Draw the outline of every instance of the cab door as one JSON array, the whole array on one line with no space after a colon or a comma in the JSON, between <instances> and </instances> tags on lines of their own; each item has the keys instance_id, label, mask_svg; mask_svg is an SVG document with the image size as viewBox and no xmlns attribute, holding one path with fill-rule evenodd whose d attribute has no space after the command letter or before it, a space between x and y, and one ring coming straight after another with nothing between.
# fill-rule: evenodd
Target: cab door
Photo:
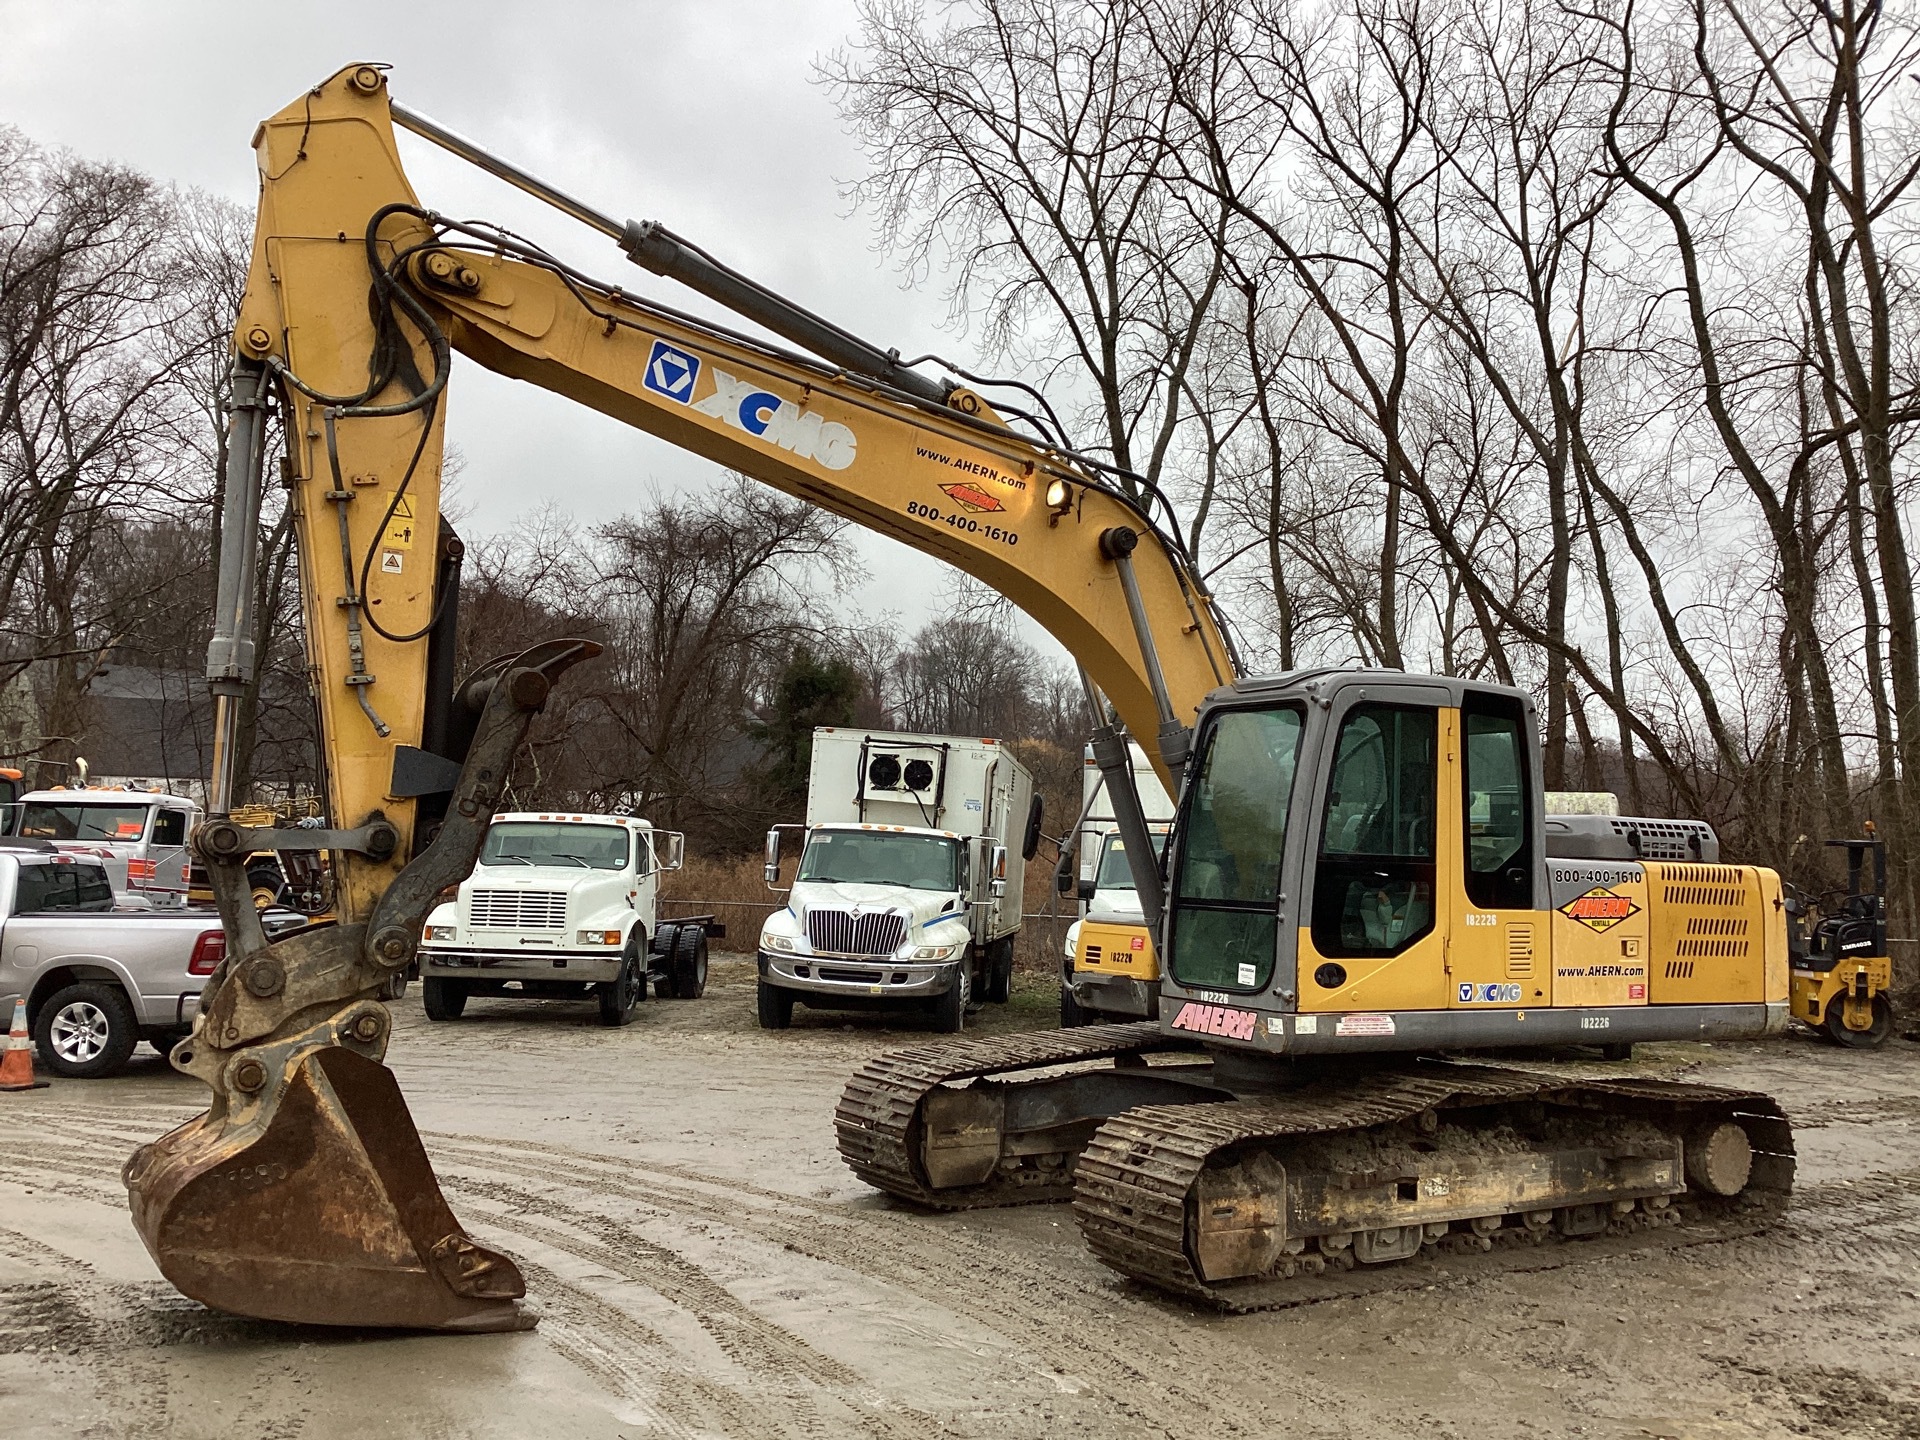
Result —
<instances>
[{"instance_id":1,"label":"cab door","mask_svg":"<svg viewBox=\"0 0 1920 1440\"><path fill-rule=\"evenodd\" d=\"M1552 1004L1550 915L1542 906L1544 843L1535 765L1532 717L1518 697L1469 691L1450 717L1454 735L1448 746L1458 757L1461 856L1455 900L1459 919L1450 953L1450 1006L1462 1010L1543 1008Z\"/></svg>"},{"instance_id":2,"label":"cab door","mask_svg":"<svg viewBox=\"0 0 1920 1440\"><path fill-rule=\"evenodd\" d=\"M1302 1011L1380 1012L1445 1009L1448 1003L1447 940L1456 885L1449 837L1458 822L1458 793L1447 756L1443 722L1454 713L1437 704L1412 701L1413 687L1377 687L1383 698L1363 698L1340 714L1322 786L1318 831L1310 863L1311 893L1308 921L1300 936L1298 983Z\"/></svg>"}]
</instances>

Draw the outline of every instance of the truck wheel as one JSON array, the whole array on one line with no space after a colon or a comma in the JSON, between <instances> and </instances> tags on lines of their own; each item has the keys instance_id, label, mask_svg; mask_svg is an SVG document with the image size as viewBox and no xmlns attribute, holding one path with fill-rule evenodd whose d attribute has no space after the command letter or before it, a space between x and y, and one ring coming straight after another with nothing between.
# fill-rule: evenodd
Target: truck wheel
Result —
<instances>
[{"instance_id":1,"label":"truck wheel","mask_svg":"<svg viewBox=\"0 0 1920 1440\"><path fill-rule=\"evenodd\" d=\"M1854 1031L1847 1028L1844 1022L1844 996L1837 996L1829 1003L1821 1030L1830 1041L1845 1048L1879 1048L1893 1031L1893 1009L1887 995L1880 994L1873 997L1873 1017L1871 1027L1865 1031Z\"/></svg>"},{"instance_id":2,"label":"truck wheel","mask_svg":"<svg viewBox=\"0 0 1920 1440\"><path fill-rule=\"evenodd\" d=\"M760 1028L771 1030L784 1030L791 1026L794 998L792 992L769 984L762 978L757 983L757 1009Z\"/></svg>"},{"instance_id":3,"label":"truck wheel","mask_svg":"<svg viewBox=\"0 0 1920 1440\"><path fill-rule=\"evenodd\" d=\"M461 1019L468 997L468 990L463 982L437 977L428 976L422 979L422 1002L427 1017L433 1021L451 1021Z\"/></svg>"},{"instance_id":4,"label":"truck wheel","mask_svg":"<svg viewBox=\"0 0 1920 1440\"><path fill-rule=\"evenodd\" d=\"M34 1020L33 1036L42 1060L57 1077L78 1079L105 1078L123 1068L141 1036L134 1012L124 993L115 985L95 982L74 984L60 989L42 1003Z\"/></svg>"},{"instance_id":5,"label":"truck wheel","mask_svg":"<svg viewBox=\"0 0 1920 1440\"><path fill-rule=\"evenodd\" d=\"M674 999L674 957L680 926L663 922L657 929L649 948L649 970L655 972L654 992L657 999Z\"/></svg>"},{"instance_id":6,"label":"truck wheel","mask_svg":"<svg viewBox=\"0 0 1920 1440\"><path fill-rule=\"evenodd\" d=\"M1060 992L1060 1024L1062 1028L1076 1028L1094 1023L1094 1015L1079 1003L1069 986L1063 983Z\"/></svg>"},{"instance_id":7,"label":"truck wheel","mask_svg":"<svg viewBox=\"0 0 1920 1440\"><path fill-rule=\"evenodd\" d=\"M989 945L987 949L983 994L986 1001L992 1003L1005 1003L1011 998L1014 957L1014 937L1008 936Z\"/></svg>"},{"instance_id":8,"label":"truck wheel","mask_svg":"<svg viewBox=\"0 0 1920 1440\"><path fill-rule=\"evenodd\" d=\"M933 1028L940 1033L951 1034L961 1033L964 1029L966 1010L971 997L971 979L968 966L963 962L958 968L955 982L946 993L936 998L933 1005Z\"/></svg>"},{"instance_id":9,"label":"truck wheel","mask_svg":"<svg viewBox=\"0 0 1920 1440\"><path fill-rule=\"evenodd\" d=\"M698 999L703 995L708 975L708 943L704 926L687 925L680 928L676 937L671 963L672 993L674 998L685 1000Z\"/></svg>"},{"instance_id":10,"label":"truck wheel","mask_svg":"<svg viewBox=\"0 0 1920 1440\"><path fill-rule=\"evenodd\" d=\"M624 1026L631 1022L637 1005L643 997L648 977L641 965L637 947L631 945L624 955L618 976L614 981L604 983L598 988L599 1018L602 1026L615 1027Z\"/></svg>"}]
</instances>

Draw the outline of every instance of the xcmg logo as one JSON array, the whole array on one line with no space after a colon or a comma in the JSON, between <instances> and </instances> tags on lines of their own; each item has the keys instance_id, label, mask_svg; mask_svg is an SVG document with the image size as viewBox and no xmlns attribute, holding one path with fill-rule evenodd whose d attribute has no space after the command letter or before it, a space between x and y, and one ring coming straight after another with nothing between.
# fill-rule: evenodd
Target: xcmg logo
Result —
<instances>
[{"instance_id":1,"label":"xcmg logo","mask_svg":"<svg viewBox=\"0 0 1920 1440\"><path fill-rule=\"evenodd\" d=\"M660 339L655 341L642 377L645 388L834 472L850 467L856 457L857 439L851 428L812 413L702 361L700 357Z\"/></svg>"}]
</instances>

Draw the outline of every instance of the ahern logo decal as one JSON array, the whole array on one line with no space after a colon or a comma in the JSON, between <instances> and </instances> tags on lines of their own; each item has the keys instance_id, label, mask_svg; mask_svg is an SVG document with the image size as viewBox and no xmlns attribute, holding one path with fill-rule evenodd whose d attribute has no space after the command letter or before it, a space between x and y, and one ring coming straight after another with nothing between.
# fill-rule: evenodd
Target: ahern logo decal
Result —
<instances>
[{"instance_id":1,"label":"ahern logo decal","mask_svg":"<svg viewBox=\"0 0 1920 1440\"><path fill-rule=\"evenodd\" d=\"M965 482L956 482L939 485L939 489L965 509L972 512L1003 512L1005 507L997 498L978 486Z\"/></svg>"},{"instance_id":2,"label":"ahern logo decal","mask_svg":"<svg viewBox=\"0 0 1920 1440\"><path fill-rule=\"evenodd\" d=\"M834 472L850 467L856 458L857 438L849 427L823 418L758 387L753 381L742 381L662 339L655 341L642 377L645 388ZM711 379L712 389L696 399L703 375Z\"/></svg>"},{"instance_id":3,"label":"ahern logo decal","mask_svg":"<svg viewBox=\"0 0 1920 1440\"><path fill-rule=\"evenodd\" d=\"M1601 887L1594 887L1560 908L1561 913L1596 932L1604 932L1638 912L1639 907L1629 897Z\"/></svg>"},{"instance_id":4,"label":"ahern logo decal","mask_svg":"<svg viewBox=\"0 0 1920 1440\"><path fill-rule=\"evenodd\" d=\"M1189 1002L1184 1004L1171 1023L1172 1028L1244 1041L1252 1039L1257 1018L1254 1012L1219 1006Z\"/></svg>"}]
</instances>

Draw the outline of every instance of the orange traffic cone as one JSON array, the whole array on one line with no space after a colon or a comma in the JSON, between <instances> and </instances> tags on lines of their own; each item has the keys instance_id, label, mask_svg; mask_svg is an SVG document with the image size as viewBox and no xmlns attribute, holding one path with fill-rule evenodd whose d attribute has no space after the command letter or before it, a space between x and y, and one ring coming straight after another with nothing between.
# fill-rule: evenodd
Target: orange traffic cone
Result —
<instances>
[{"instance_id":1,"label":"orange traffic cone","mask_svg":"<svg viewBox=\"0 0 1920 1440\"><path fill-rule=\"evenodd\" d=\"M33 1070L32 1043L28 1030L24 998L18 998L15 1005L10 1033L6 1039L4 1051L0 1051L0 1091L15 1091L46 1088L48 1082L36 1079Z\"/></svg>"}]
</instances>

